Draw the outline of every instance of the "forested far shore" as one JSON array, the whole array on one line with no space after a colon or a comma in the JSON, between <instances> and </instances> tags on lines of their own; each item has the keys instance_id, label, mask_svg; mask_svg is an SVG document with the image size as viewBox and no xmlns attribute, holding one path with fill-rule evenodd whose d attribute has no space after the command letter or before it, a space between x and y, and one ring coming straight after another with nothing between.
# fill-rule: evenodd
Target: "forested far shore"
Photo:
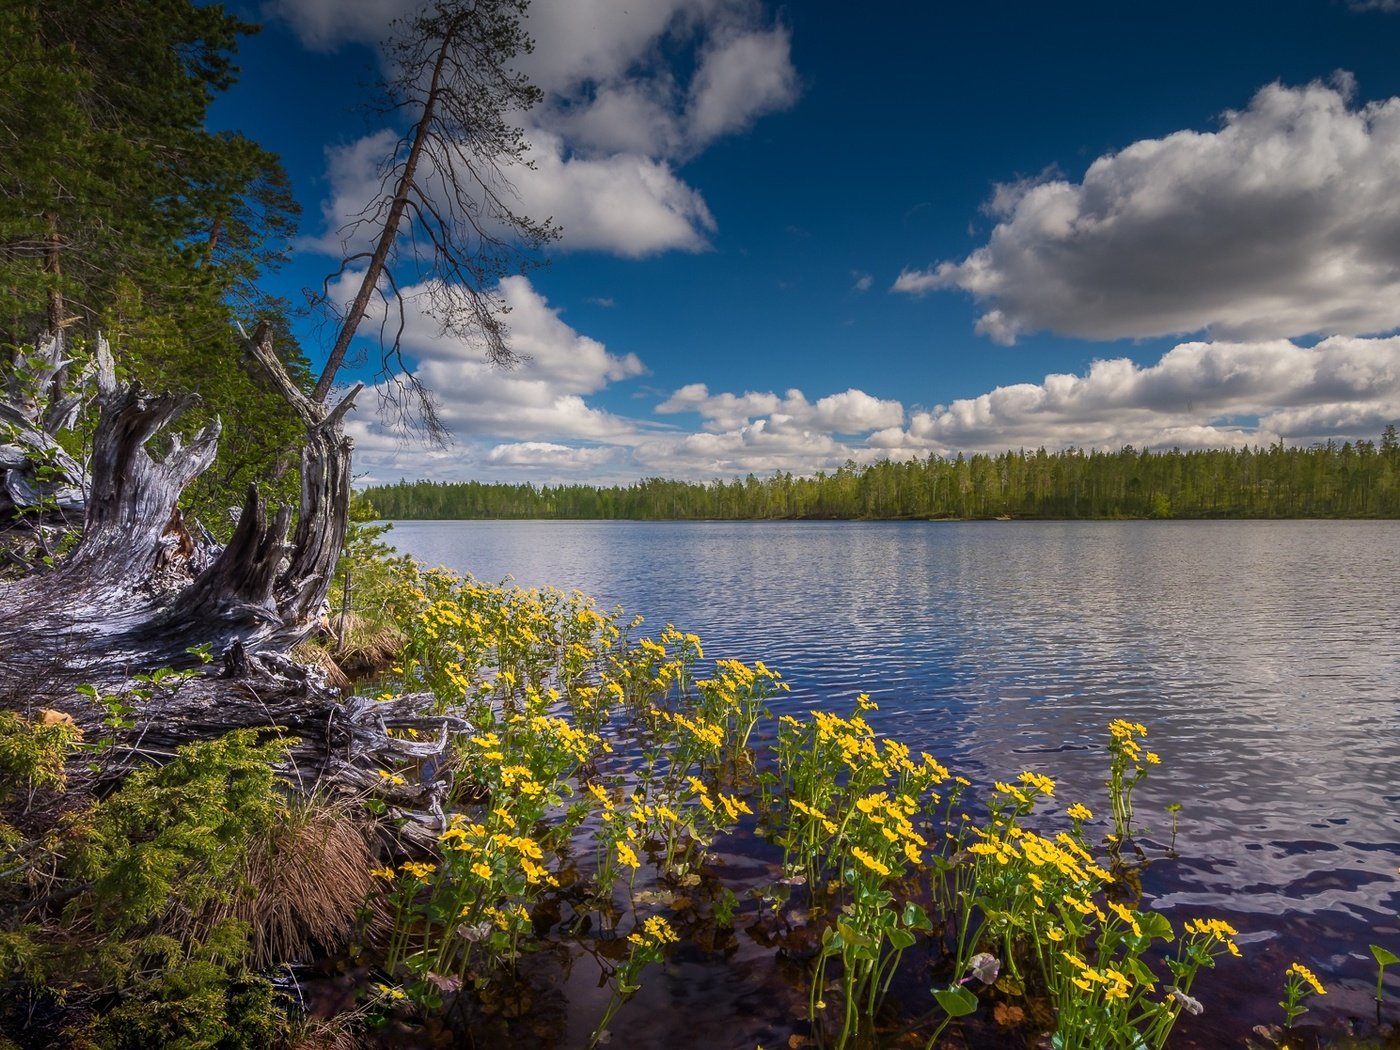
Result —
<instances>
[{"instance_id":1,"label":"forested far shore","mask_svg":"<svg viewBox=\"0 0 1400 1050\"><path fill-rule=\"evenodd\" d=\"M833 473L802 477L788 473L703 483L648 478L627 486L547 485L468 482L404 481L363 490L378 516L389 519L597 519L648 520L1038 518L1061 519L1172 518L1400 518L1400 441L1392 424L1378 441L1332 442L1311 446L1153 452L1126 447L1118 451L1019 451L894 462L886 460L862 468L850 461Z\"/></svg>"}]
</instances>

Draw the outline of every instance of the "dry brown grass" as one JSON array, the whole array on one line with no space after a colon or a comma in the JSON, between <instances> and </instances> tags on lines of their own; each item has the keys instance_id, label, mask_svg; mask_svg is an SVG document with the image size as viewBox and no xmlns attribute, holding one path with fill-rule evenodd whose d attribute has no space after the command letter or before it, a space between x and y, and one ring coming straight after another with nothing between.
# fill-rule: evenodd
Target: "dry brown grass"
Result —
<instances>
[{"instance_id":1,"label":"dry brown grass","mask_svg":"<svg viewBox=\"0 0 1400 1050\"><path fill-rule=\"evenodd\" d=\"M333 616L330 627L331 638L336 639L330 650L337 663L351 674L361 674L385 669L392 663L407 641L407 635L392 621L366 618L353 612L347 612L343 618L339 615Z\"/></svg>"},{"instance_id":2,"label":"dry brown grass","mask_svg":"<svg viewBox=\"0 0 1400 1050\"><path fill-rule=\"evenodd\" d=\"M346 693L351 691L353 678L383 671L393 664L408 639L406 635L395 623L371 621L351 611L342 617L338 615L332 618L325 637L299 642L292 655L301 662L319 667L324 671L329 685ZM340 642L342 618L344 623L344 642Z\"/></svg>"},{"instance_id":3,"label":"dry brown grass","mask_svg":"<svg viewBox=\"0 0 1400 1050\"><path fill-rule=\"evenodd\" d=\"M363 1050L371 1044L362 1033L363 1018L352 1014L349 1018L339 1016L328 1021L317 1018L308 1018L299 1031L293 1032L286 1042L286 1050Z\"/></svg>"},{"instance_id":4,"label":"dry brown grass","mask_svg":"<svg viewBox=\"0 0 1400 1050\"><path fill-rule=\"evenodd\" d=\"M232 917L249 923L253 968L265 968L307 959L317 952L336 952L361 928L379 917L366 913L373 884L369 872L377 863L370 849L370 828L340 805L315 797L299 803L286 819L260 837L247 852L241 888L231 901L219 906L213 919Z\"/></svg>"}]
</instances>

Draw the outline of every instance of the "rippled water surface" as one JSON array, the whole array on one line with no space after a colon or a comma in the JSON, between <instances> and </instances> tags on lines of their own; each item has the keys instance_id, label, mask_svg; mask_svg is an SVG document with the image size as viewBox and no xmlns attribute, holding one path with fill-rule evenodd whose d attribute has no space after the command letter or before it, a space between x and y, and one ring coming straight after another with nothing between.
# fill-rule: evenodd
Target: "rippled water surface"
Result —
<instances>
[{"instance_id":1,"label":"rippled water surface","mask_svg":"<svg viewBox=\"0 0 1400 1050\"><path fill-rule=\"evenodd\" d=\"M1163 762L1137 795L1149 851L1161 854L1171 835L1165 804L1182 803L1176 860L1155 861L1147 871L1146 893L1176 918L1203 913L1233 916L1253 960L1229 976L1234 1011L1267 1010L1286 962L1303 958L1335 983L1330 1009L1365 1013L1375 982L1366 943L1400 944L1400 522L873 523L410 522L397 524L390 537L401 550L489 581L575 588L644 616L656 632L668 621L702 636L708 655L764 660L792 683L791 705L839 703L865 691L881 704L876 728L941 757L974 779L1035 768L1057 778L1064 801L1102 799L1105 724L1115 716L1145 723Z\"/></svg>"}]
</instances>

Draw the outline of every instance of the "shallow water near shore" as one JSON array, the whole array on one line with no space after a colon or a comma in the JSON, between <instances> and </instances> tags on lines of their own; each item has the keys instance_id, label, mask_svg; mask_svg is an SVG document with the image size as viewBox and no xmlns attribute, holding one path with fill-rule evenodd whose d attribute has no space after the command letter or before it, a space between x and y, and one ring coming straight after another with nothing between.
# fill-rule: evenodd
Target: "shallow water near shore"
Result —
<instances>
[{"instance_id":1,"label":"shallow water near shore","mask_svg":"<svg viewBox=\"0 0 1400 1050\"><path fill-rule=\"evenodd\" d=\"M1174 919L1217 914L1239 927L1245 960L1228 962L1199 987L1208 1012L1183 1023L1173 1045L1239 1045L1254 1024L1277 1021L1282 972L1295 959L1310 965L1330 988L1308 1019L1374 1018L1372 942L1400 951L1400 522L857 523L403 522L387 537L402 551L487 581L577 589L647 618L641 633L658 633L667 622L702 636L707 656L766 661L793 686L774 713L811 706L843 709L861 691L881 705L870 719L877 729L933 754L977 782L1030 769L1057 778L1057 799L1102 804L1106 725L1115 716L1143 722L1163 762L1137 793L1145 902ZM680 956L664 974L650 974L627 1012L629 1037L644 1045L770 1045L782 1033L780 996L754 1001L772 963L740 956L717 968ZM725 1020L735 1041L696 1044L676 1035ZM1170 802L1182 806L1172 859ZM1386 995L1400 1001L1400 975L1390 976Z\"/></svg>"}]
</instances>

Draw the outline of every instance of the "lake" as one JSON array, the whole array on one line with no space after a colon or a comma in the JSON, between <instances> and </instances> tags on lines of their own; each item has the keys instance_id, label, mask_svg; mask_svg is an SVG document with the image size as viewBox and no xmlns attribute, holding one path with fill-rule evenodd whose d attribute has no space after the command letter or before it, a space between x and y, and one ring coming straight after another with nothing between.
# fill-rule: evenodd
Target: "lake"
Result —
<instances>
[{"instance_id":1,"label":"lake","mask_svg":"<svg viewBox=\"0 0 1400 1050\"><path fill-rule=\"evenodd\" d=\"M398 522L388 538L401 550L487 581L580 590L647 618L643 634L671 623L701 636L708 656L762 659L792 683L785 705L844 707L861 691L880 703L871 723L978 781L1031 769L1057 778L1057 798L1105 810L1106 722L1117 716L1144 723L1163 762L1136 794L1141 845L1154 860L1143 877L1147 901L1173 918L1220 914L1239 927L1247 958L1201 983L1209 1014L1182 1028L1203 1046L1275 1020L1283 969L1296 958L1313 968L1330 989L1310 1016L1372 1015L1375 972L1367 944L1400 946L1400 522L672 522ZM1164 857L1170 840L1169 803L1181 803L1176 860Z\"/></svg>"}]
</instances>

